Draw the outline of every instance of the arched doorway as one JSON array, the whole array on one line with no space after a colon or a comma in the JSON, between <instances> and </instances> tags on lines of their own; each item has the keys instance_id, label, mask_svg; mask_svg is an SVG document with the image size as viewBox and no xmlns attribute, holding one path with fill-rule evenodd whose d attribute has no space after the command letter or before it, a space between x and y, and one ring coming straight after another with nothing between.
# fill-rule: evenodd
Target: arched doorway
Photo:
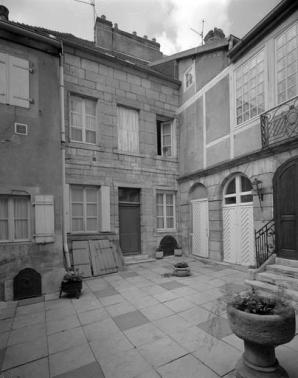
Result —
<instances>
[{"instance_id":1,"label":"arched doorway","mask_svg":"<svg viewBox=\"0 0 298 378\"><path fill-rule=\"evenodd\" d=\"M274 176L273 181L274 205L275 232L276 234L276 252L278 257L295 260L298 260L298 158L296 157L291 159L278 168Z\"/></svg>"},{"instance_id":2,"label":"arched doorway","mask_svg":"<svg viewBox=\"0 0 298 378\"><path fill-rule=\"evenodd\" d=\"M192 217L192 254L203 257L208 257L209 255L208 244L209 246L209 235L208 198L206 187L201 184L197 184L190 192L190 197Z\"/></svg>"},{"instance_id":3,"label":"arched doorway","mask_svg":"<svg viewBox=\"0 0 298 378\"><path fill-rule=\"evenodd\" d=\"M239 174L229 179L224 188L223 197L223 233L224 255L224 261L235 264L246 265L246 266L254 264L254 238L253 215L253 197L251 193L252 187L250 180L246 176Z\"/></svg>"}]
</instances>

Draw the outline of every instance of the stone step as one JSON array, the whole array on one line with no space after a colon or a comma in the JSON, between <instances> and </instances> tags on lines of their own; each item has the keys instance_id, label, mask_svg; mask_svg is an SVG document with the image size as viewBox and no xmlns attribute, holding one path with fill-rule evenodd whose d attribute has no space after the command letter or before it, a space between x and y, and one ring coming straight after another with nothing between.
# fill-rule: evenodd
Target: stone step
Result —
<instances>
[{"instance_id":1,"label":"stone step","mask_svg":"<svg viewBox=\"0 0 298 378\"><path fill-rule=\"evenodd\" d=\"M277 264L273 264L271 265L267 265L266 270L271 273L278 275L280 275L291 278L298 279L298 268L293 267L289 266L281 265Z\"/></svg>"},{"instance_id":2,"label":"stone step","mask_svg":"<svg viewBox=\"0 0 298 378\"><path fill-rule=\"evenodd\" d=\"M297 291L298 294L298 279L293 278L280 275L281 274L275 274L272 272L267 271L267 272L258 273L257 276L257 280L274 285L283 287L284 288Z\"/></svg>"},{"instance_id":3,"label":"stone step","mask_svg":"<svg viewBox=\"0 0 298 378\"><path fill-rule=\"evenodd\" d=\"M245 284L250 287L255 289L261 292L263 292L271 294L276 294L280 291L279 290L278 286L267 283L254 280L245 280ZM293 290L287 289L285 289L284 292L287 298L288 299L292 299L293 301L298 302L298 292Z\"/></svg>"},{"instance_id":4,"label":"stone step","mask_svg":"<svg viewBox=\"0 0 298 378\"><path fill-rule=\"evenodd\" d=\"M280 258L276 257L275 263L278 265L280 265L289 266L294 268L298 268L298 260L292 260Z\"/></svg>"}]
</instances>

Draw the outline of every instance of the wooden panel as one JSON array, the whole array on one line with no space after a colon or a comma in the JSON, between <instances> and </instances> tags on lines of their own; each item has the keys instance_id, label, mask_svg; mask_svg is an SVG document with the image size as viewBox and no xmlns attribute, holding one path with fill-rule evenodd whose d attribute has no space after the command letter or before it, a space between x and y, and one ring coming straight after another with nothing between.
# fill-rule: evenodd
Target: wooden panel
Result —
<instances>
[{"instance_id":1,"label":"wooden panel","mask_svg":"<svg viewBox=\"0 0 298 378\"><path fill-rule=\"evenodd\" d=\"M42 196L44 195L36 195L35 198L35 237L36 243L46 243L55 241L54 222L54 197L50 195Z\"/></svg>"},{"instance_id":2,"label":"wooden panel","mask_svg":"<svg viewBox=\"0 0 298 378\"><path fill-rule=\"evenodd\" d=\"M101 232L108 232L111 230L110 227L110 187L106 186L101 186L99 190L100 200L100 218L101 222L100 227Z\"/></svg>"},{"instance_id":3,"label":"wooden panel","mask_svg":"<svg viewBox=\"0 0 298 378\"><path fill-rule=\"evenodd\" d=\"M140 239L140 205L128 205L128 206L120 204L119 209L119 214L120 236L120 243L123 254L135 254L141 252Z\"/></svg>"},{"instance_id":4,"label":"wooden panel","mask_svg":"<svg viewBox=\"0 0 298 378\"><path fill-rule=\"evenodd\" d=\"M208 257L208 242L209 238L208 237L209 232L208 209L208 201L195 201L192 203L193 217L193 254L203 257Z\"/></svg>"},{"instance_id":5,"label":"wooden panel","mask_svg":"<svg viewBox=\"0 0 298 378\"><path fill-rule=\"evenodd\" d=\"M29 62L23 59L11 56L10 58L9 73L9 89L10 105L14 105L29 108Z\"/></svg>"},{"instance_id":6,"label":"wooden panel","mask_svg":"<svg viewBox=\"0 0 298 378\"><path fill-rule=\"evenodd\" d=\"M7 55L2 53L0 53L0 103L2 103L6 104L7 102Z\"/></svg>"},{"instance_id":7,"label":"wooden panel","mask_svg":"<svg viewBox=\"0 0 298 378\"><path fill-rule=\"evenodd\" d=\"M231 263L237 263L237 259L238 237L237 214L237 207L227 207L223 209L223 229L224 251L224 261Z\"/></svg>"},{"instance_id":8,"label":"wooden panel","mask_svg":"<svg viewBox=\"0 0 298 378\"><path fill-rule=\"evenodd\" d=\"M75 269L79 269L79 271L84 274L83 275L84 278L93 276L92 275L92 274L90 262L90 256L89 245L88 241L73 241L72 244L73 261Z\"/></svg>"},{"instance_id":9,"label":"wooden panel","mask_svg":"<svg viewBox=\"0 0 298 378\"><path fill-rule=\"evenodd\" d=\"M105 274L110 273L117 272L118 268L113 249L109 241L107 240L89 240L89 245L91 257L93 271L93 275L96 276Z\"/></svg>"},{"instance_id":10,"label":"wooden panel","mask_svg":"<svg viewBox=\"0 0 298 378\"><path fill-rule=\"evenodd\" d=\"M240 212L240 245L241 243L240 249L241 253L240 260L241 265L245 265L246 266L250 265L254 265L255 256L254 255L254 238L253 215L253 206L240 206L239 210Z\"/></svg>"}]
</instances>

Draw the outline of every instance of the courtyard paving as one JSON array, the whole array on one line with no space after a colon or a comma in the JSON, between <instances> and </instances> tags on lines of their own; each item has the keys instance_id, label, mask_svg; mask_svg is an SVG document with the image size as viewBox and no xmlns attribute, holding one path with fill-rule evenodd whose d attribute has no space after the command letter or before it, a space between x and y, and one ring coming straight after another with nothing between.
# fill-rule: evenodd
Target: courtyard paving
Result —
<instances>
[{"instance_id":1,"label":"courtyard paving","mask_svg":"<svg viewBox=\"0 0 298 378\"><path fill-rule=\"evenodd\" d=\"M230 283L234 291L241 291L245 289L244 282L247 274L244 270L231 265L203 262L191 257L185 259L191 267L191 276L181 278L171 275L173 264L182 258L168 257L160 260L129 265L125 271L84 280L83 290L79 299L62 296L59 300L59 293L39 298L14 302L0 302L0 378L94 378L216 378L220 377L235 378L234 368L243 351L243 342L231 332L224 309L218 314L214 315L214 306L226 283ZM298 335L293 341L276 349L276 355L281 365L288 371L290 378L298 378Z\"/></svg>"}]
</instances>

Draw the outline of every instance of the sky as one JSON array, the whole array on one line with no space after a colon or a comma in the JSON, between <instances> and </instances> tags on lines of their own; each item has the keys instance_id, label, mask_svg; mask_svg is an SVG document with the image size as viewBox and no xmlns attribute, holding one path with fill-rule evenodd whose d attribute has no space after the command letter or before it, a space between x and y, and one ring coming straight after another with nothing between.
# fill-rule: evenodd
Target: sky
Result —
<instances>
[{"instance_id":1,"label":"sky","mask_svg":"<svg viewBox=\"0 0 298 378\"><path fill-rule=\"evenodd\" d=\"M282 0L0 0L0 5L6 6L9 10L9 20L34 26L38 26L57 31L71 33L78 37L92 41L94 40L94 8L96 16L105 15L107 20L118 24L118 28L129 33L136 31L138 36L142 37L146 34L150 40L154 38L161 45L160 49L166 56L201 45L203 40L199 34L203 32L204 36L215 27L222 29L226 36L232 34L240 38L246 34ZM94 1L95 7L88 5Z\"/></svg>"}]
</instances>

